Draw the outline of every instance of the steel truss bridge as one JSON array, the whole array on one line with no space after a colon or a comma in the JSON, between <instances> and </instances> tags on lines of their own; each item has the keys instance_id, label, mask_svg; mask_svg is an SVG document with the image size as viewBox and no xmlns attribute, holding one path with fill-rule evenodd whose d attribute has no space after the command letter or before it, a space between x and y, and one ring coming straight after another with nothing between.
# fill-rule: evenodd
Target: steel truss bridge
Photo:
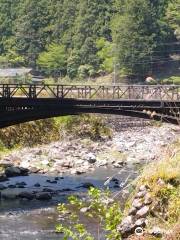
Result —
<instances>
[{"instance_id":1,"label":"steel truss bridge","mask_svg":"<svg viewBox=\"0 0 180 240\"><path fill-rule=\"evenodd\" d=\"M13 84L2 84L0 87L0 128L9 126L20 123L41 119L59 116L70 115L74 115L84 113L90 113L113 114L149 119L166 122L174 124L180 124L180 85L120 85L116 86L74 85L35 85Z\"/></svg>"}]
</instances>

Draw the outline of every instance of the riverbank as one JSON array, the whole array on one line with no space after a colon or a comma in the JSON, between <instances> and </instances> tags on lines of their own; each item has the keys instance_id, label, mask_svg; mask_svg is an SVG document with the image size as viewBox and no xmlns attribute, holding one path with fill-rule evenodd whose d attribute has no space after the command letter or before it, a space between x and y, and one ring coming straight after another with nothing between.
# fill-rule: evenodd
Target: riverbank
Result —
<instances>
[{"instance_id":1,"label":"riverbank","mask_svg":"<svg viewBox=\"0 0 180 240\"><path fill-rule=\"evenodd\" d=\"M42 220L44 228L39 223L40 232L34 235L40 239L44 239L47 230L49 239L59 239L59 236L54 235L52 222L58 222L58 214L55 213L54 207L60 202L66 202L67 196L73 194L83 196L90 187L93 186L101 189L105 188L104 184L107 180L113 178L109 182L108 186L112 192L117 193L124 187L137 177L140 171L144 165L150 162L156 163L166 155L168 146L174 142L179 136L179 127L166 124L159 126L142 123L142 125L138 123L125 127L118 118L105 119L111 129L113 135L97 138L87 137L87 134L83 137L77 134L76 136L65 135L61 140L33 147L26 147L19 149L15 149L1 157L0 164L9 180L5 179L0 183L1 187L1 211L0 219L6 215L8 219L6 223L1 223L2 228L5 224L10 226L14 220L21 222L26 215L30 215L32 220L35 215L32 209L36 208L39 213L38 218L44 215L44 210L50 205L50 210L47 214L47 219ZM24 230L28 227L28 220L27 225L23 227L24 231L21 237L18 232L14 228L14 239L21 239L25 236L30 240L32 240L31 236ZM37 227L34 227L33 222L29 222L32 228L31 231L37 232ZM10 239L11 233L5 237L5 232L3 232L4 239ZM125 198L120 201L124 202L129 193L124 193ZM28 176L18 176L23 174ZM53 221L49 221L50 217ZM50 226L47 222L51 222Z\"/></svg>"},{"instance_id":2,"label":"riverbank","mask_svg":"<svg viewBox=\"0 0 180 240\"><path fill-rule=\"evenodd\" d=\"M119 227L119 229L124 237L128 237L128 240L137 240L135 239L148 240L152 239L157 240L157 239L170 240L180 240L180 139L168 148L167 148L165 156L160 160L155 163L151 163L145 166L143 171L140 175L136 180L134 184L136 187L126 205L126 211L125 209L126 216ZM142 229L141 234L142 235L139 239L134 232L136 227L140 227Z\"/></svg>"}]
</instances>

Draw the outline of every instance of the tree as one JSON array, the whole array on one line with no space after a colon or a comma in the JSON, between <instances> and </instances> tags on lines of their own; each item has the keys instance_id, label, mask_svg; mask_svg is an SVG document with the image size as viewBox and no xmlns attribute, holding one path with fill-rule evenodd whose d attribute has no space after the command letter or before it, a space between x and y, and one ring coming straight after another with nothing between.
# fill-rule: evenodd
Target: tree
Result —
<instances>
[{"instance_id":1,"label":"tree","mask_svg":"<svg viewBox=\"0 0 180 240\"><path fill-rule=\"evenodd\" d=\"M163 44L173 40L173 35L172 31L169 27L165 18L165 14L167 6L167 1L165 0L155 1L157 0L128 0L124 2L122 7L118 6L117 13L112 22L113 34L113 38L116 45L116 49L117 53L116 56L119 63L124 72L128 74L132 74L140 76L148 74L152 69L152 64L158 62L159 58L162 59L168 57L169 55L167 47Z\"/></svg>"},{"instance_id":2,"label":"tree","mask_svg":"<svg viewBox=\"0 0 180 240\"><path fill-rule=\"evenodd\" d=\"M19 15L15 22L14 32L17 52L21 55L26 59L26 63L34 68L36 65L36 60L39 54L44 50L46 45L51 42L51 29L49 29L49 25L52 17L49 13L49 1L45 0L38 0L40 1L32 0L26 0L21 2L21 6L19 10Z\"/></svg>"},{"instance_id":3,"label":"tree","mask_svg":"<svg viewBox=\"0 0 180 240\"><path fill-rule=\"evenodd\" d=\"M180 8L180 4L179 0L172 0L174 1L170 1L167 9L167 19L170 25L175 32L174 32L178 40L180 40L180 12L179 14Z\"/></svg>"},{"instance_id":4,"label":"tree","mask_svg":"<svg viewBox=\"0 0 180 240\"><path fill-rule=\"evenodd\" d=\"M103 70L110 73L113 71L113 65L115 61L114 56L114 47L113 43L108 41L103 38L101 38L97 40L96 45L98 49L97 55L100 59L102 61L101 66L102 70Z\"/></svg>"},{"instance_id":5,"label":"tree","mask_svg":"<svg viewBox=\"0 0 180 240\"><path fill-rule=\"evenodd\" d=\"M67 55L66 51L65 46L53 43L51 44L50 44L46 51L41 53L38 58L37 63L45 73L50 74L51 74L55 77L62 75L65 75L66 71L67 59Z\"/></svg>"}]
</instances>

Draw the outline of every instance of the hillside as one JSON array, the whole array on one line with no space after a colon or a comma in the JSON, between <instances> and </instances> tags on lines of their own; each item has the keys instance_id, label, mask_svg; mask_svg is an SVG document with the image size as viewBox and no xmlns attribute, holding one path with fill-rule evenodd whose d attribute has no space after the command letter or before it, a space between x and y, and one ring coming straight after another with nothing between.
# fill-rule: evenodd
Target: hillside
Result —
<instances>
[{"instance_id":1,"label":"hillside","mask_svg":"<svg viewBox=\"0 0 180 240\"><path fill-rule=\"evenodd\" d=\"M56 78L65 76L70 79L84 79L90 77L96 77L107 73L116 72L118 74L131 76L132 79L136 76L143 78L148 75L154 75L172 67L178 68L179 44L179 0L163 0L159 1L141 0L102 0L98 1L92 0L75 0L71 1L65 0L41 0L37 1L33 0L0 0L0 65L4 67L10 66L12 67L27 66L39 71L46 76L52 76ZM176 54L176 58L172 57Z\"/></svg>"}]
</instances>

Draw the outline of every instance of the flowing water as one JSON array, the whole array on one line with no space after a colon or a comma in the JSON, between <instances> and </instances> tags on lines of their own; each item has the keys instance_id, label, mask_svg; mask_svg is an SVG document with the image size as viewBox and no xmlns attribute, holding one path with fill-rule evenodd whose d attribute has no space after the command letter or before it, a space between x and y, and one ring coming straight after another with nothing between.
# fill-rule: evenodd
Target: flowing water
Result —
<instances>
[{"instance_id":1,"label":"flowing water","mask_svg":"<svg viewBox=\"0 0 180 240\"><path fill-rule=\"evenodd\" d=\"M86 194L87 189L80 187L84 183L92 183L96 187L103 189L104 187L104 182L108 179L106 178L116 174L121 170L116 169L98 168L94 172L88 173L78 176L73 176L63 175L64 178L57 181L57 184L52 184L47 182L47 180L54 180L55 176L39 175L32 175L24 177L19 177L11 178L10 181L3 183L5 186L12 185L18 182L26 182L26 186L25 189L17 189L19 188L3 190L2 192L5 191L11 195L15 194L19 191L29 191L38 190L33 186L38 182L41 186L38 191L46 187L54 190L58 190L59 194L53 197L53 199L49 201L27 200L1 200L0 205L0 240L57 240L62 239L61 235L55 233L54 229L59 217L57 212L56 207L59 202L67 202L67 196L74 194L82 196ZM124 168L122 172L116 176L120 183L124 182L128 174L132 169ZM89 229L94 233L97 231L96 226L92 223L88 223ZM109 187L112 192L118 191L121 189L114 188L114 183L111 183ZM135 176L135 172L131 177L134 178Z\"/></svg>"}]
</instances>

